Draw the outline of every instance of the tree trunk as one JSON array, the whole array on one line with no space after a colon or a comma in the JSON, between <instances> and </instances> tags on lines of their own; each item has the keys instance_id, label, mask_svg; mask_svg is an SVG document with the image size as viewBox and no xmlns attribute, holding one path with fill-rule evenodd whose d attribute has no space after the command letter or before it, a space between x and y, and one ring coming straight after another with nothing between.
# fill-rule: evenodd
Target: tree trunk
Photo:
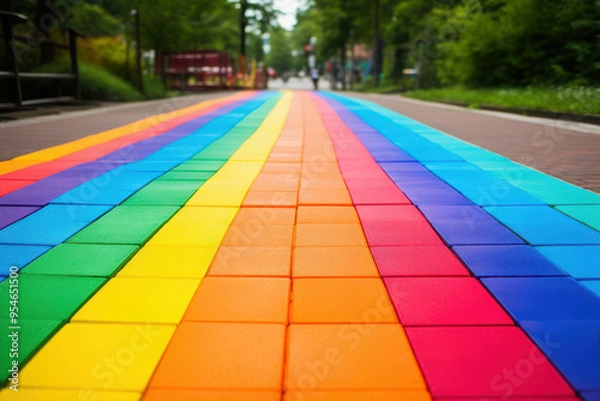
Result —
<instances>
[{"instance_id":1,"label":"tree trunk","mask_svg":"<svg viewBox=\"0 0 600 401\"><path fill-rule=\"evenodd\" d=\"M246 65L247 64L246 57L246 31L245 31L247 23L246 14L248 6L247 0L240 0L240 14L239 18L240 40L240 52L239 56L240 72L242 76L246 76L247 72Z\"/></svg>"},{"instance_id":2,"label":"tree trunk","mask_svg":"<svg viewBox=\"0 0 600 401\"><path fill-rule=\"evenodd\" d=\"M163 53L162 52L160 56L161 70L161 79L165 87L168 87L169 83L169 78L167 70L168 66L168 58L169 58L168 54Z\"/></svg>"},{"instance_id":3,"label":"tree trunk","mask_svg":"<svg viewBox=\"0 0 600 401\"><path fill-rule=\"evenodd\" d=\"M347 51L345 42L342 48L341 63L341 68L342 86L342 90L346 91L346 67L347 61L346 52Z\"/></svg>"},{"instance_id":4,"label":"tree trunk","mask_svg":"<svg viewBox=\"0 0 600 401\"><path fill-rule=\"evenodd\" d=\"M126 32L125 37L125 43L126 47L125 51L126 55L125 60L125 76L128 81L130 78L130 53L131 41Z\"/></svg>"},{"instance_id":5,"label":"tree trunk","mask_svg":"<svg viewBox=\"0 0 600 401\"><path fill-rule=\"evenodd\" d=\"M58 19L49 6L50 2L49 0L37 0L36 5L35 25L39 34L41 39L48 40L53 30L57 28ZM41 64L51 63L54 58L54 47L50 44L43 42L40 45L40 60Z\"/></svg>"},{"instance_id":6,"label":"tree trunk","mask_svg":"<svg viewBox=\"0 0 600 401\"><path fill-rule=\"evenodd\" d=\"M381 70L381 60L380 37L380 0L374 0L375 13L374 24L374 36L373 59L373 67L374 77L373 84L375 87L379 86L379 77Z\"/></svg>"},{"instance_id":7,"label":"tree trunk","mask_svg":"<svg viewBox=\"0 0 600 401\"><path fill-rule=\"evenodd\" d=\"M354 49L354 45L352 44L350 44L351 50L351 59L350 61L351 65L350 84L350 90L353 90L354 88L354 70L355 66Z\"/></svg>"},{"instance_id":8,"label":"tree trunk","mask_svg":"<svg viewBox=\"0 0 600 401\"><path fill-rule=\"evenodd\" d=\"M143 94L145 94L145 90L143 77L142 64L142 57L141 34L141 29L140 14L139 10L136 10L135 15L135 30L136 52L136 76L138 84L139 91Z\"/></svg>"},{"instance_id":9,"label":"tree trunk","mask_svg":"<svg viewBox=\"0 0 600 401\"><path fill-rule=\"evenodd\" d=\"M246 34L245 30L247 24L246 15L248 4L247 0L240 0L240 22L239 20L240 28L240 56L246 57Z\"/></svg>"},{"instance_id":10,"label":"tree trunk","mask_svg":"<svg viewBox=\"0 0 600 401\"><path fill-rule=\"evenodd\" d=\"M395 56L394 57L394 65L392 74L395 79L401 79L403 76L403 72L405 65L405 51L404 46L399 46L399 45L395 47L394 52Z\"/></svg>"}]
</instances>

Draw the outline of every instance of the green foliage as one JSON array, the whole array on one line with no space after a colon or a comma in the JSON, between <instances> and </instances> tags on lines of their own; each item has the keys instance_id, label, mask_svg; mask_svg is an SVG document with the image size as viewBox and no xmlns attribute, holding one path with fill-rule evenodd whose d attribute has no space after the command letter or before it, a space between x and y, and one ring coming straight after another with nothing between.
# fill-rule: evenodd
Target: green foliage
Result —
<instances>
[{"instance_id":1,"label":"green foliage","mask_svg":"<svg viewBox=\"0 0 600 401\"><path fill-rule=\"evenodd\" d=\"M263 61L264 59L263 43L262 40L261 35L253 32L248 32L246 37L247 45L246 54L247 60L252 60L254 59L258 61Z\"/></svg>"},{"instance_id":2,"label":"green foliage","mask_svg":"<svg viewBox=\"0 0 600 401\"><path fill-rule=\"evenodd\" d=\"M79 41L78 48L79 60L91 64L98 66L125 80L130 80L135 63L134 59L135 49L130 47L129 56L129 60L127 63L127 57L126 46L124 37L98 37L96 38L84 38ZM131 71L127 71L128 64Z\"/></svg>"},{"instance_id":3,"label":"green foliage","mask_svg":"<svg viewBox=\"0 0 600 401\"><path fill-rule=\"evenodd\" d=\"M80 82L83 100L120 101L138 101L146 99L155 99L176 96L177 92L168 91L160 80L160 79L153 76L144 75L145 92L145 96L140 93L134 86L98 66L85 63L80 63ZM55 63L46 65L37 69L36 72L55 73L66 73L70 72L70 68L66 60ZM50 84L44 83L39 91L48 91L49 97L57 94Z\"/></svg>"},{"instance_id":4,"label":"green foliage","mask_svg":"<svg viewBox=\"0 0 600 401\"><path fill-rule=\"evenodd\" d=\"M150 75L144 75L143 80L144 78L145 97L148 99L158 99L177 96L178 92L174 91L170 91L165 87L160 78Z\"/></svg>"},{"instance_id":5,"label":"green foliage","mask_svg":"<svg viewBox=\"0 0 600 401\"><path fill-rule=\"evenodd\" d=\"M88 36L111 36L119 34L123 31L121 22L98 5L90 4L83 2L73 7L66 23L70 28L83 32Z\"/></svg>"},{"instance_id":6,"label":"green foliage","mask_svg":"<svg viewBox=\"0 0 600 401\"><path fill-rule=\"evenodd\" d=\"M473 89L460 86L438 89L417 90L403 93L404 96L424 100L458 102L464 103L470 107L477 108L481 106L494 106L506 108L522 108L536 110L545 110L558 112L586 114L600 114L600 88L583 87L579 86L545 87L512 88L496 89Z\"/></svg>"},{"instance_id":7,"label":"green foliage","mask_svg":"<svg viewBox=\"0 0 600 401\"><path fill-rule=\"evenodd\" d=\"M581 78L598 83L598 69L593 66L600 61L598 39L600 28L600 4L592 0L567 0L552 2L541 0L510 0L493 12L479 12L461 20L457 37L439 43L440 58L436 61L442 84L461 83L474 86L543 84L550 83L565 83ZM461 4L448 12L449 18L459 18L465 11Z\"/></svg>"},{"instance_id":8,"label":"green foliage","mask_svg":"<svg viewBox=\"0 0 600 401\"><path fill-rule=\"evenodd\" d=\"M268 53L267 62L268 66L271 67L279 74L292 70L292 62L290 36L283 28L276 28L271 31L270 38L270 45L271 49L269 55Z\"/></svg>"},{"instance_id":9,"label":"green foliage","mask_svg":"<svg viewBox=\"0 0 600 401\"><path fill-rule=\"evenodd\" d=\"M403 67L417 68L420 72L417 84L422 88L460 84L468 87L548 85L562 85L574 82L584 85L600 85L600 0L380 0L382 34L387 51L394 51L393 55L386 54L385 77L393 81L400 78ZM340 50L348 43L362 43L371 46L374 33L373 0L356 0L351 2L340 0L314 0L313 5L303 14L310 16L309 23L300 20L293 37L306 42L307 31L316 32L319 40L318 52L325 58L340 55Z\"/></svg>"},{"instance_id":10,"label":"green foliage","mask_svg":"<svg viewBox=\"0 0 600 401\"><path fill-rule=\"evenodd\" d=\"M298 51L302 51L305 45L310 43L310 39L314 36L316 37L320 36L321 30L319 23L319 14L317 9L313 7L302 10L298 10L296 17L297 22L291 36L294 49Z\"/></svg>"},{"instance_id":11,"label":"green foliage","mask_svg":"<svg viewBox=\"0 0 600 401\"><path fill-rule=\"evenodd\" d=\"M126 82L98 66L84 63L80 63L80 83L83 99L88 100L119 101L130 101L143 100L144 98L136 89ZM56 63L45 65L37 69L36 72L53 73L66 73L70 72L70 67L66 61L61 61Z\"/></svg>"},{"instance_id":12,"label":"green foliage","mask_svg":"<svg viewBox=\"0 0 600 401\"><path fill-rule=\"evenodd\" d=\"M206 50L225 50L234 58L240 49L241 29L241 13L243 8L244 22L248 29L244 29L249 42L249 58L264 59L260 35L270 30L280 12L274 6L274 0L36 0L12 0L4 3L13 11L23 13L30 18L30 24L16 27L17 34L34 37L46 33L55 41L65 43L67 38L62 29L66 27L74 28L84 33L88 38L78 40L79 60L83 62L81 67L84 96L88 98L116 100L134 100L143 98L129 83L136 83L133 72L135 49L134 39L135 19L134 9L139 13L141 24L141 46L143 50L153 49L159 53L184 51L193 49ZM18 44L22 59L21 67L25 72L38 68L41 53L39 47ZM154 78L145 77L146 97L153 98L172 95ZM55 64L43 66L42 70L68 70L62 58L66 53L60 50L46 52L45 62L61 60ZM35 25L36 13L51 17L56 26L49 32L42 32ZM290 45L287 40L278 42L276 36L275 56L280 48ZM281 68L286 68L284 58L273 61ZM114 96L109 95L114 90Z\"/></svg>"},{"instance_id":13,"label":"green foliage","mask_svg":"<svg viewBox=\"0 0 600 401\"><path fill-rule=\"evenodd\" d=\"M305 45L309 44L311 39L313 36L317 38L322 37L321 30L319 23L319 14L315 7L310 7L304 10L298 10L296 14L297 23L291 35L291 45L296 54L292 62L294 71L306 70L308 68L307 63L307 55L304 49ZM317 42L316 48L320 52L321 43Z\"/></svg>"},{"instance_id":14,"label":"green foliage","mask_svg":"<svg viewBox=\"0 0 600 401\"><path fill-rule=\"evenodd\" d=\"M59 22L61 26L71 26L90 36L118 35L124 32L129 36L133 36L133 17L132 10L139 10L141 19L142 44L145 49L154 49L158 51L181 51L193 49L212 49L236 51L238 47L239 37L238 13L234 3L227 0L73 0L66 1L53 0L17 0L14 5L14 11L25 13L32 21L35 16L36 2L45 2L58 5L64 15L60 15Z\"/></svg>"},{"instance_id":15,"label":"green foliage","mask_svg":"<svg viewBox=\"0 0 600 401\"><path fill-rule=\"evenodd\" d=\"M232 49L237 47L237 33L236 14L234 5L226 0L198 0L194 1L182 0L133 0L129 2L129 7L139 9L142 27L142 43L145 48L152 48L158 51L180 51L192 49Z\"/></svg>"},{"instance_id":16,"label":"green foliage","mask_svg":"<svg viewBox=\"0 0 600 401\"><path fill-rule=\"evenodd\" d=\"M315 6L318 11L317 23L320 28L318 38L318 53L325 58L346 49L346 46L352 43L357 43L368 42L372 35L371 25L374 14L373 3L371 0L357 0L353 1L339 0L315 0Z\"/></svg>"},{"instance_id":17,"label":"green foliage","mask_svg":"<svg viewBox=\"0 0 600 401\"><path fill-rule=\"evenodd\" d=\"M279 10L275 9L273 0L240 0L239 3L241 9L245 11L245 22L251 31L258 33L267 33L271 27L276 25L276 19L280 12Z\"/></svg>"},{"instance_id":18,"label":"green foliage","mask_svg":"<svg viewBox=\"0 0 600 401\"><path fill-rule=\"evenodd\" d=\"M12 3L12 7L9 11L10 11L27 15L32 15L35 11L36 4L36 0L13 0L9 3Z\"/></svg>"}]
</instances>

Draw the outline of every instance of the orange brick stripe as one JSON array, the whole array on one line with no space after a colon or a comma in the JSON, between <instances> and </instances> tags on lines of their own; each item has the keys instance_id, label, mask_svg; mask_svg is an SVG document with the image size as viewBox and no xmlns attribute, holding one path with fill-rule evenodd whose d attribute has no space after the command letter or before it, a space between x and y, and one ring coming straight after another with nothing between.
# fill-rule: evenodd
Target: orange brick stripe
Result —
<instances>
[{"instance_id":1,"label":"orange brick stripe","mask_svg":"<svg viewBox=\"0 0 600 401\"><path fill-rule=\"evenodd\" d=\"M396 399L404 397L420 400L429 400L421 374L370 254L357 216L339 170L330 140L312 100L305 94L296 94L284 128L266 164L252 186L218 250L206 277L201 283L150 384L144 401L202 399L237 400L280 400L283 394L286 400L337 400L347 396L349 391L359 391L356 399Z\"/></svg>"}]
</instances>

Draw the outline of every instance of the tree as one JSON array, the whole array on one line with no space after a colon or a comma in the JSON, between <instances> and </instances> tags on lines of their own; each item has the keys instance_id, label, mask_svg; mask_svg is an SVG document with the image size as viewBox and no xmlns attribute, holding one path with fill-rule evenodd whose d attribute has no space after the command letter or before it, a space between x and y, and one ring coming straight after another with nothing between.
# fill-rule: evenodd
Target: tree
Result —
<instances>
[{"instance_id":1,"label":"tree","mask_svg":"<svg viewBox=\"0 0 600 401\"><path fill-rule=\"evenodd\" d=\"M70 16L67 21L67 25L71 28L84 32L88 36L114 36L123 33L123 25L121 21L115 17L111 15L99 5L84 3L80 3L73 8Z\"/></svg>"},{"instance_id":2,"label":"tree","mask_svg":"<svg viewBox=\"0 0 600 401\"><path fill-rule=\"evenodd\" d=\"M270 67L271 67L279 74L290 71L292 68L292 58L291 53L292 49L290 43L290 36L288 32L281 28L275 28L271 30L270 37L270 53L268 54L267 61Z\"/></svg>"},{"instance_id":3,"label":"tree","mask_svg":"<svg viewBox=\"0 0 600 401\"><path fill-rule=\"evenodd\" d=\"M225 16L230 19L235 8L225 0L197 0L192 2L185 0L134 0L130 2L130 7L140 10L142 30L142 41L147 48L152 48L161 52L180 51L195 48L210 48L222 38L231 38L231 25L214 16Z\"/></svg>"},{"instance_id":4,"label":"tree","mask_svg":"<svg viewBox=\"0 0 600 401\"><path fill-rule=\"evenodd\" d=\"M600 84L600 61L598 36L600 31L600 3L593 0L565 0L558 2L549 2L542 0L497 0L486 3L476 14L468 8L469 3L465 1L450 9L436 11L439 26L450 24L459 28L453 36L441 39L437 45L438 57L435 61L435 68L443 84L462 83L473 86L562 84L575 81L586 84Z\"/></svg>"},{"instance_id":5,"label":"tree","mask_svg":"<svg viewBox=\"0 0 600 401\"><path fill-rule=\"evenodd\" d=\"M315 0L315 6L318 11L318 21L321 31L318 48L319 53L324 56L333 55L339 55L341 60L342 68L343 72L346 65L346 55L349 44L364 42L370 36L368 27L372 26L370 16L371 4L370 0L356 0L351 2L344 0ZM345 89L346 84L345 79L341 81L343 89Z\"/></svg>"},{"instance_id":6,"label":"tree","mask_svg":"<svg viewBox=\"0 0 600 401\"><path fill-rule=\"evenodd\" d=\"M252 1L246 0L240 0L238 5L240 10L239 17L240 43L240 55L246 57L246 32L248 27L256 32L266 33L275 22L275 20L279 13L274 7L273 0L256 0Z\"/></svg>"},{"instance_id":7,"label":"tree","mask_svg":"<svg viewBox=\"0 0 600 401\"><path fill-rule=\"evenodd\" d=\"M258 62L263 62L265 57L264 53L262 35L252 32L248 32L246 41L247 43L246 49L247 55L247 60L255 60Z\"/></svg>"},{"instance_id":8,"label":"tree","mask_svg":"<svg viewBox=\"0 0 600 401\"><path fill-rule=\"evenodd\" d=\"M303 10L297 10L296 17L296 24L291 34L291 39L290 44L296 53L293 64L294 64L294 70L297 71L307 68L308 62L308 53L304 50L306 45L310 43L312 37L317 38L319 44L322 37L321 28L319 24L319 19L318 10L314 7L309 7ZM318 45L316 49L320 50L320 45Z\"/></svg>"},{"instance_id":9,"label":"tree","mask_svg":"<svg viewBox=\"0 0 600 401\"><path fill-rule=\"evenodd\" d=\"M373 8L374 12L374 33L373 56L373 84L375 87L379 86L379 81L381 70L381 64L382 60L381 53L381 42L380 19L380 13L381 9L380 4L380 0L373 0L374 4Z\"/></svg>"}]
</instances>

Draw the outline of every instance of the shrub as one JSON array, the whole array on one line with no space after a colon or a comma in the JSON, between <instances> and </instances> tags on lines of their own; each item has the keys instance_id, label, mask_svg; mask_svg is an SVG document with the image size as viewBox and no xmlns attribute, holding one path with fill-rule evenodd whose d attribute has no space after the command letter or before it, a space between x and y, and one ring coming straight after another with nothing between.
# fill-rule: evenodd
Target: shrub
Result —
<instances>
[{"instance_id":1,"label":"shrub","mask_svg":"<svg viewBox=\"0 0 600 401\"><path fill-rule=\"evenodd\" d=\"M133 69L135 65L135 49L131 48L129 54L129 63L127 63L126 45L123 37L95 37L93 38L85 38L78 41L78 55L80 60L86 63L101 67L112 74L129 81L134 73ZM129 64L129 71L126 71L127 64Z\"/></svg>"},{"instance_id":2,"label":"shrub","mask_svg":"<svg viewBox=\"0 0 600 401\"><path fill-rule=\"evenodd\" d=\"M147 99L156 99L175 96L178 94L174 91L169 91L163 84L160 78L150 75L144 75L144 84L145 94Z\"/></svg>"},{"instance_id":3,"label":"shrub","mask_svg":"<svg viewBox=\"0 0 600 401\"><path fill-rule=\"evenodd\" d=\"M123 101L130 101L143 100L144 98L134 87L100 67L84 63L79 63L80 75L80 83L83 100ZM70 68L65 60L56 63L45 65L37 69L36 72L53 73L66 73L70 72ZM46 83L37 87L36 92L48 92L52 86Z\"/></svg>"}]
</instances>

